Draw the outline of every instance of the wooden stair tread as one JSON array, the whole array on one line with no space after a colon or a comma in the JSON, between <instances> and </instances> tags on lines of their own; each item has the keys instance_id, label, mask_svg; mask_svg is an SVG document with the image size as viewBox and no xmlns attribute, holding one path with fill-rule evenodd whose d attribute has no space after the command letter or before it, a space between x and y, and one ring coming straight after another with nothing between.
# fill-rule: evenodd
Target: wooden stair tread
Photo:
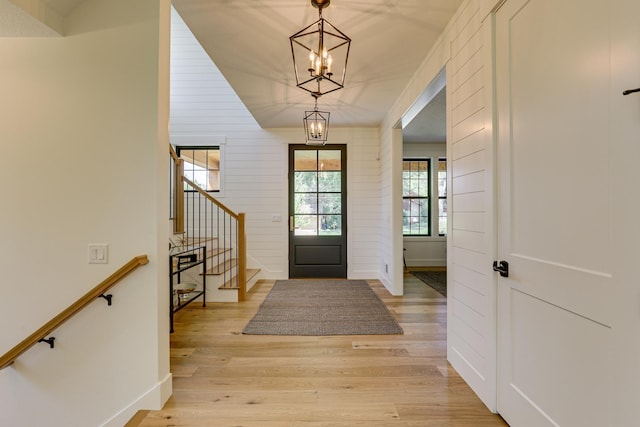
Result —
<instances>
[{"instance_id":1,"label":"wooden stair tread","mask_svg":"<svg viewBox=\"0 0 640 427\"><path fill-rule=\"evenodd\" d=\"M218 237L190 237L183 240L189 245L197 244L202 243L219 240L218 239Z\"/></svg>"},{"instance_id":2,"label":"wooden stair tread","mask_svg":"<svg viewBox=\"0 0 640 427\"><path fill-rule=\"evenodd\" d=\"M239 287L235 285L235 281L236 277L235 274L233 277L218 288L220 290L235 290L239 289ZM256 275L260 272L260 269L246 269L246 281L248 282Z\"/></svg>"},{"instance_id":3,"label":"wooden stair tread","mask_svg":"<svg viewBox=\"0 0 640 427\"><path fill-rule=\"evenodd\" d=\"M208 275L219 275L223 274L233 268L237 265L237 259L233 258L219 264L207 270L206 273Z\"/></svg>"},{"instance_id":4,"label":"wooden stair tread","mask_svg":"<svg viewBox=\"0 0 640 427\"><path fill-rule=\"evenodd\" d=\"M221 248L217 247L219 248L215 248L207 250L207 258L213 258L219 255L232 250L232 248Z\"/></svg>"}]
</instances>

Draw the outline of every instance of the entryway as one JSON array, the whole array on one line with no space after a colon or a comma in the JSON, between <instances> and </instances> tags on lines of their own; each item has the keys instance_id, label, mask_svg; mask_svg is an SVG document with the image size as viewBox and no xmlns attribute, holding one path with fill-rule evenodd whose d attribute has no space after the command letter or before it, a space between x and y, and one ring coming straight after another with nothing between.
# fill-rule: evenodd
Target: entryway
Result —
<instances>
[{"instance_id":1,"label":"entryway","mask_svg":"<svg viewBox=\"0 0 640 427\"><path fill-rule=\"evenodd\" d=\"M289 278L347 278L346 181L346 145L329 145L323 146L291 145L289 149Z\"/></svg>"}]
</instances>

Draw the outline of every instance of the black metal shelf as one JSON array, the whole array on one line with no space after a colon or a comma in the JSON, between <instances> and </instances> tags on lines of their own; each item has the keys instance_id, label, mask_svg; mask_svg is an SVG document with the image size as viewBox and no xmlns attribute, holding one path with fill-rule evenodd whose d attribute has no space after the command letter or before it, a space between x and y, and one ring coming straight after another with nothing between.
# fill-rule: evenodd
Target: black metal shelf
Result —
<instances>
[{"instance_id":1,"label":"black metal shelf","mask_svg":"<svg viewBox=\"0 0 640 427\"><path fill-rule=\"evenodd\" d=\"M169 260L169 266L170 274L169 280L170 302L170 332L174 332L174 314L198 298L202 297L203 308L206 306L206 275L202 273L202 289L189 292L189 297L185 301L181 300L182 296L175 292L175 285L181 283L181 273L195 267L202 265L202 272L206 272L206 246L199 246L189 245L187 246L178 246L170 249ZM173 301L177 296L177 304ZM177 277L177 283L173 282Z\"/></svg>"}]
</instances>

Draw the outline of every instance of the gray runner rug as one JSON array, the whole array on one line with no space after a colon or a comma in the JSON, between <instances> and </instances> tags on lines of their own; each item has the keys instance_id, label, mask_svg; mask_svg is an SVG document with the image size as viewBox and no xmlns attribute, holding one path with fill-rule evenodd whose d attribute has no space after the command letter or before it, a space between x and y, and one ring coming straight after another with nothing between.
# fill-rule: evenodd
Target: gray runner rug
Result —
<instances>
[{"instance_id":1,"label":"gray runner rug","mask_svg":"<svg viewBox=\"0 0 640 427\"><path fill-rule=\"evenodd\" d=\"M445 297L447 296L447 271L411 271L410 273L424 283L434 289L439 293Z\"/></svg>"},{"instance_id":2,"label":"gray runner rug","mask_svg":"<svg viewBox=\"0 0 640 427\"><path fill-rule=\"evenodd\" d=\"M243 334L262 335L290 335L313 336L336 335L374 335L403 334L403 330L380 299L364 280L342 280L309 279L305 280L278 280L261 305L257 313L244 329Z\"/></svg>"}]
</instances>

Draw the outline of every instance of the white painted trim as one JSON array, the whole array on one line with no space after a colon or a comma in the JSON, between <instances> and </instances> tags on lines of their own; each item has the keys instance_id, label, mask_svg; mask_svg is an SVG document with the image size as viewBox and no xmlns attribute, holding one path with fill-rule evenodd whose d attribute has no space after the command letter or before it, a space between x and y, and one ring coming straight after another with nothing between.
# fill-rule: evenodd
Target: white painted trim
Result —
<instances>
[{"instance_id":1,"label":"white painted trim","mask_svg":"<svg viewBox=\"0 0 640 427\"><path fill-rule=\"evenodd\" d=\"M442 267L447 265L447 259L443 258L439 259L435 258L436 259L417 259L407 260L407 267Z\"/></svg>"},{"instance_id":2,"label":"white painted trim","mask_svg":"<svg viewBox=\"0 0 640 427\"><path fill-rule=\"evenodd\" d=\"M270 269L266 267L256 259L248 254L247 255L247 262L248 268L252 268L261 269L259 274L261 279L276 280L284 280L288 279L288 271ZM287 220L288 222L288 215Z\"/></svg>"},{"instance_id":3,"label":"white painted trim","mask_svg":"<svg viewBox=\"0 0 640 427\"><path fill-rule=\"evenodd\" d=\"M391 174L392 186L391 190L392 202L392 210L391 214L392 228L392 257L391 273L393 278L392 287L387 287L393 295L404 295L404 238L403 234L402 185L403 152L402 139L402 131L399 127L392 130L391 163Z\"/></svg>"},{"instance_id":4,"label":"white painted trim","mask_svg":"<svg viewBox=\"0 0 640 427\"><path fill-rule=\"evenodd\" d=\"M380 276L379 279L381 282L390 293L394 296L402 296L402 294L400 293L396 293L392 288L392 284L388 279L386 276Z\"/></svg>"},{"instance_id":5,"label":"white painted trim","mask_svg":"<svg viewBox=\"0 0 640 427\"><path fill-rule=\"evenodd\" d=\"M445 68L443 67L439 73L434 78L419 96L402 116L401 121L403 129L416 117L425 106L427 106L440 91L445 88L446 84Z\"/></svg>"},{"instance_id":6,"label":"white painted trim","mask_svg":"<svg viewBox=\"0 0 640 427\"><path fill-rule=\"evenodd\" d=\"M197 135L179 134L171 133L171 143L176 146L180 145L207 146L218 145L222 145L226 144L227 136L211 135Z\"/></svg>"},{"instance_id":7,"label":"white painted trim","mask_svg":"<svg viewBox=\"0 0 640 427\"><path fill-rule=\"evenodd\" d=\"M143 409L160 410L172 394L172 375L170 372L166 377L140 396L130 404L101 425L103 427L120 427L124 425L135 415L137 411Z\"/></svg>"},{"instance_id":8,"label":"white painted trim","mask_svg":"<svg viewBox=\"0 0 640 427\"><path fill-rule=\"evenodd\" d=\"M492 220L486 225L487 245L487 251L493 260L497 259L498 237L497 233L498 227L497 208L497 171L496 167L497 159L497 118L495 68L495 12L505 0L496 1L492 0L495 4L491 12L490 19L483 22L480 30L484 45L483 62L485 70L484 77L484 91L486 95L484 115L484 129L485 147L490 156L488 156L485 178L485 197L487 209L485 214ZM479 396L492 412L497 413L498 387L498 320L497 316L498 308L498 276L493 273L491 290L492 294L488 296L492 307L487 313L492 317L488 318L489 326L488 330L491 335L487 337L490 347L490 352L486 357L492 361L491 372L487 374L488 390L486 396Z\"/></svg>"},{"instance_id":9,"label":"white painted trim","mask_svg":"<svg viewBox=\"0 0 640 427\"><path fill-rule=\"evenodd\" d=\"M444 236L413 236L405 235L404 237L404 241L407 242L431 242L429 243L438 242L446 242L448 237Z\"/></svg>"},{"instance_id":10,"label":"white painted trim","mask_svg":"<svg viewBox=\"0 0 640 427\"><path fill-rule=\"evenodd\" d=\"M480 14L482 22L492 15L504 4L506 0L481 0L480 7Z\"/></svg>"},{"instance_id":11,"label":"white painted trim","mask_svg":"<svg viewBox=\"0 0 640 427\"><path fill-rule=\"evenodd\" d=\"M378 272L374 270L360 270L356 271L353 271L349 274L348 279L353 280L370 280L374 278L378 277Z\"/></svg>"}]
</instances>

